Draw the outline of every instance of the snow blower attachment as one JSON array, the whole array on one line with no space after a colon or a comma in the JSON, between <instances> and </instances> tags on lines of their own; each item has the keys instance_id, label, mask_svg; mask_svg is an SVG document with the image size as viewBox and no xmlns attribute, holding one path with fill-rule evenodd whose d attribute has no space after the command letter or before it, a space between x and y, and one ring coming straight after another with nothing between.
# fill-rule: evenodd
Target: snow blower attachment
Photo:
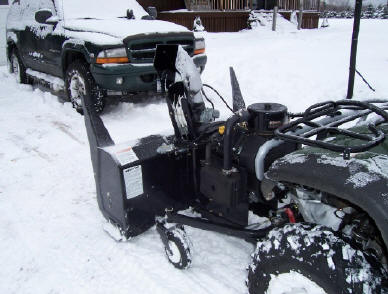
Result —
<instances>
[{"instance_id":1,"label":"snow blower attachment","mask_svg":"<svg viewBox=\"0 0 388 294\"><path fill-rule=\"evenodd\" d=\"M225 121L215 121L219 114L204 91L200 76L192 60L183 48L177 45L158 45L154 65L166 94L166 101L175 135L167 137L156 135L147 137L134 142L115 144L88 96L83 97L84 114L94 172L99 207L105 217L127 238L141 234L155 224L164 246L169 261L176 267L182 269L189 266L192 260L190 243L184 229L185 225L235 236L254 243L263 238L273 229L290 235L293 230L281 229L287 224L306 221L314 225L327 225L324 229L318 227L310 230L338 230L348 228L346 232L358 240L363 250L374 249L379 259L384 260L384 241L388 242L388 231L385 225L388 218L388 202L374 201L369 194L386 197L387 177L375 175L369 179L379 183L372 186L367 182L360 180L357 172L365 170L366 162L356 163L353 153L362 152L361 161L367 155L373 157L373 173L381 166L386 166L388 149L384 142L388 127L387 101L358 102L348 100L316 104L300 114L289 114L285 106L274 103L255 103L246 108L234 71L230 70L233 100L233 115ZM272 274L270 270L262 276L257 276L261 265L256 266L260 259L258 251L249 272L248 285L251 293L264 293L255 287ZM374 114L374 119L363 131L340 129L341 125L356 120L362 120ZM267 217L267 221L255 223L249 222L249 214ZM337 156L335 152L340 152L342 156L331 161L330 156ZM204 97L214 107L206 108ZM336 190L326 183L338 183ZM302 144L311 146L316 149L300 148ZM349 176L347 181L341 179L341 174ZM362 188L354 189L351 181ZM270 264L278 264L283 261L273 260ZM324 162L335 162L325 166ZM298 118L290 122L290 118Z\"/></svg>"},{"instance_id":2,"label":"snow blower attachment","mask_svg":"<svg viewBox=\"0 0 388 294\"><path fill-rule=\"evenodd\" d=\"M163 86L167 92L166 99L175 135L170 137L152 136L134 142L115 145L101 119L91 106L90 97L83 97L85 118L97 188L97 195L99 207L105 217L118 228L125 237L136 236L154 225L156 216L159 231L167 247L168 234L167 223L178 223L221 232L247 239L255 239L266 234L268 230L258 231L246 229L250 202L264 203L260 190L261 169L266 169L275 159L295 150L297 144L282 142L276 145L266 144L274 138L274 130L288 121L287 107L274 103L254 104L246 108L233 70L231 70L234 115L226 121L214 121L220 115L216 109L205 107L202 84L199 73L191 59L184 49L177 45L160 45L157 49L154 64ZM201 218L187 217L176 212L189 207L193 207L202 214Z\"/></svg>"}]
</instances>

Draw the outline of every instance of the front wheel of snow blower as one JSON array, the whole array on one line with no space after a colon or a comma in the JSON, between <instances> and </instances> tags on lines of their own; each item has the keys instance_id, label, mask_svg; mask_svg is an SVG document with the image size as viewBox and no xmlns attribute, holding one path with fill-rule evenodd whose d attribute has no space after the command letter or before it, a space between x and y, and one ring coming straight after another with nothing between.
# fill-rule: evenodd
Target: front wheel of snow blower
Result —
<instances>
[{"instance_id":1,"label":"front wheel of snow blower","mask_svg":"<svg viewBox=\"0 0 388 294\"><path fill-rule=\"evenodd\" d=\"M169 262L179 269L187 269L191 264L192 259L191 254L192 249L191 248L191 243L186 233L182 227L175 227L166 232L166 240L165 251Z\"/></svg>"},{"instance_id":2,"label":"front wheel of snow blower","mask_svg":"<svg viewBox=\"0 0 388 294\"><path fill-rule=\"evenodd\" d=\"M277 287L282 281L289 285L284 293L312 293L342 294L349 293L383 293L382 286L386 281L386 274L381 266L365 253L355 249L341 238L336 235L329 229L325 227L306 224L292 224L272 230L266 240L258 242L249 271L247 284L250 294L257 293L271 293L273 287Z\"/></svg>"}]
</instances>

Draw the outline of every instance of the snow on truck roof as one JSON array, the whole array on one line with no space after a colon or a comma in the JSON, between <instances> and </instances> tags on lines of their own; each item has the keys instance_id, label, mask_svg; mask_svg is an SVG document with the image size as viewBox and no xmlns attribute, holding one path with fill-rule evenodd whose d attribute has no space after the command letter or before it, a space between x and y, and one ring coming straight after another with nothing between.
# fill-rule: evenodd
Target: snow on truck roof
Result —
<instances>
[{"instance_id":1,"label":"snow on truck roof","mask_svg":"<svg viewBox=\"0 0 388 294\"><path fill-rule=\"evenodd\" d=\"M56 8L60 17L65 19L84 18L94 18L103 19L121 17L127 16L126 15L127 10L133 10L133 13L136 19L141 19L141 17L147 15L147 13L143 8L137 1L133 0L109 0L111 1L103 0L55 0Z\"/></svg>"}]
</instances>

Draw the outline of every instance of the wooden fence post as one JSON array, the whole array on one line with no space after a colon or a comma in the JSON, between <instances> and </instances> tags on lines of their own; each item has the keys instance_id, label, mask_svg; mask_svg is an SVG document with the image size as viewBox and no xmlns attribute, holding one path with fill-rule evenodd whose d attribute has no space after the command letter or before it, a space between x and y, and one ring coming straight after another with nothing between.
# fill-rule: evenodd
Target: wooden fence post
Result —
<instances>
[{"instance_id":1,"label":"wooden fence post","mask_svg":"<svg viewBox=\"0 0 388 294\"><path fill-rule=\"evenodd\" d=\"M303 6L304 6L303 4L304 0L299 0L299 10L298 25L298 30L300 30L302 26L303 16Z\"/></svg>"},{"instance_id":2,"label":"wooden fence post","mask_svg":"<svg viewBox=\"0 0 388 294\"><path fill-rule=\"evenodd\" d=\"M277 13L278 15L278 6L275 6L273 10L273 20L272 27L272 31L276 31Z\"/></svg>"}]
</instances>

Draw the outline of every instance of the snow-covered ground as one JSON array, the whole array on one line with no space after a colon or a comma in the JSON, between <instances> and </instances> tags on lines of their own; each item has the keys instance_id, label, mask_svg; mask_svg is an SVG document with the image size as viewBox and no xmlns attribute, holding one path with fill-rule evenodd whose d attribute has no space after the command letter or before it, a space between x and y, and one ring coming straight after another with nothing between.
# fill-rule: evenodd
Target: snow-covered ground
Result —
<instances>
[{"instance_id":1,"label":"snow-covered ground","mask_svg":"<svg viewBox=\"0 0 388 294\"><path fill-rule=\"evenodd\" d=\"M245 293L246 270L253 247L238 238L187 228L194 245L193 265L188 271L177 271L167 262L160 239L154 228L126 243L116 243L101 229L102 217L97 206L95 186L83 118L74 111L69 103L61 103L57 97L25 85L17 85L4 66L0 69L0 293ZM203 76L203 81L213 86L230 101L229 66L233 66L239 79L242 91L247 103L271 101L286 104L291 111L301 111L307 106L318 101L346 98L352 20L329 20L331 26L326 29L296 31L285 24L275 33L266 28L236 33L206 33L208 64ZM355 86L355 98L388 98L388 20L362 20L361 25L358 59L358 69L377 90L374 94L357 76ZM116 142L142 137L152 133L172 133L166 106L160 100L152 99L150 104L117 103L108 106L103 117ZM230 114L222 104L215 100L224 118ZM279 285L270 293L283 293Z\"/></svg>"}]
</instances>

